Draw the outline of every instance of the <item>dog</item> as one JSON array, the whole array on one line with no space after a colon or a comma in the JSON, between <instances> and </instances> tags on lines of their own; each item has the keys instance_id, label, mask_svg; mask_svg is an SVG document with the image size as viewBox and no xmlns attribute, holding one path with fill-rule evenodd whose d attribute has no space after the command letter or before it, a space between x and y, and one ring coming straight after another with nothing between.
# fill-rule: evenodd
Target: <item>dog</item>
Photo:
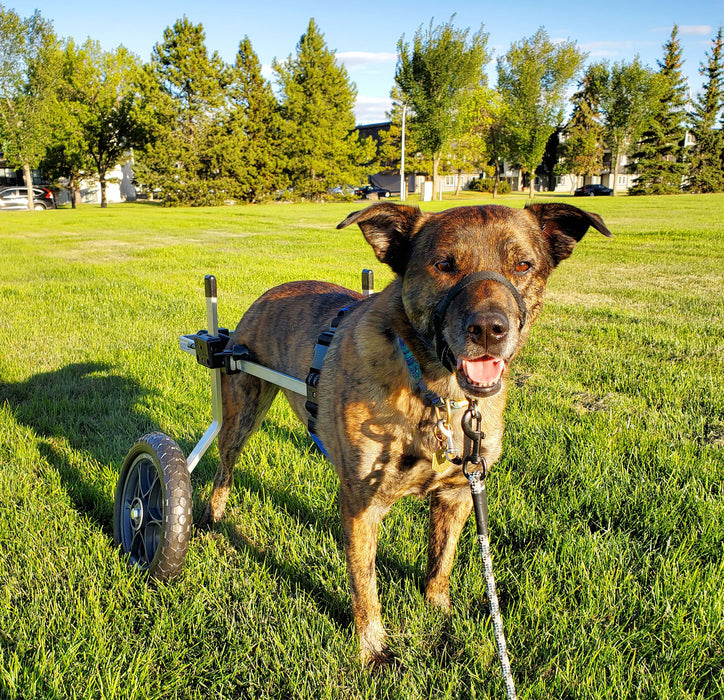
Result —
<instances>
[{"instance_id":1,"label":"dog","mask_svg":"<svg viewBox=\"0 0 724 700\"><path fill-rule=\"evenodd\" d=\"M459 537L472 509L471 492L458 460L438 457L450 447L457 450L465 441L459 422L444 415L467 400L477 402L484 439L480 449L488 468L500 457L509 366L528 336L542 305L546 280L555 267L570 255L590 226L608 237L612 235L599 216L562 203L535 203L521 210L495 205L455 207L438 213L423 213L418 208L382 202L351 214L337 228L357 224L380 262L389 266L397 276L385 289L368 297L333 284L312 281L287 283L271 289L252 304L231 337L230 344L245 344L259 363L297 378L308 376L319 334L338 321L317 385L318 406L314 430L340 477L339 505L360 661L374 667L390 661L377 591L375 563L379 525L395 501L404 496L429 497L429 536L425 594L428 604L450 611L449 580ZM213 523L221 519L233 480L234 464L248 437L259 427L279 387L245 373L222 377L223 423L219 437L220 461L202 523ZM309 418L304 397L282 389L296 415L307 425Z\"/></svg>"}]
</instances>

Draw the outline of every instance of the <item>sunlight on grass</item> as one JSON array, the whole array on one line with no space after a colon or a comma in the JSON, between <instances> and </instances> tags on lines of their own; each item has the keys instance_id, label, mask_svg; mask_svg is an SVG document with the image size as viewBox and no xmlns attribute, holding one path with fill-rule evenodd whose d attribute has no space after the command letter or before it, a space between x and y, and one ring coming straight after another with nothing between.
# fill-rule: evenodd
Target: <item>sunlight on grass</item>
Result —
<instances>
[{"instance_id":1,"label":"sunlight on grass","mask_svg":"<svg viewBox=\"0 0 724 700\"><path fill-rule=\"evenodd\" d=\"M337 477L280 399L239 460L227 517L219 526L194 536L182 576L168 585L152 585L126 568L112 544L113 493L125 451L145 431L163 429L188 453L211 420L207 373L177 347L177 336L204 327L203 274L211 272L218 278L220 320L232 328L253 299L275 284L298 278L322 279L358 289L361 268L373 268L378 289L392 279L355 228L337 231L334 226L362 203L171 209L142 204L3 215L0 236L0 327L5 343L0 364L0 692L2 698L97 697L498 698L502 692L472 521L462 536L452 580L453 616L448 620L425 608L420 589L425 572L426 503L399 502L382 527L378 563L383 613L400 666L375 677L358 667L336 499ZM715 698L724 696L724 268L724 195L649 198L556 199L600 213L616 237L609 241L592 231L550 280L547 303L525 350L512 368L504 454L489 480L493 560L519 698ZM210 489L218 453L214 445L192 476L196 518ZM495 201L520 208L525 198L510 196ZM434 212L455 203L447 200L421 206ZM493 202L465 196L464 204Z\"/></svg>"}]
</instances>

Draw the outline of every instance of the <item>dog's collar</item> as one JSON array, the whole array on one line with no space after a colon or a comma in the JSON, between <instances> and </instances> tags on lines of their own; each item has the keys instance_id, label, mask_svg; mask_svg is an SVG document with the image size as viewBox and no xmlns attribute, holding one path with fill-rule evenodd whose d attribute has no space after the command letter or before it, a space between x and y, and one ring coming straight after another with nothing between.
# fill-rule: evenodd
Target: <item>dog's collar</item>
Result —
<instances>
[{"instance_id":1,"label":"dog's collar","mask_svg":"<svg viewBox=\"0 0 724 700\"><path fill-rule=\"evenodd\" d=\"M411 376L413 380L416 384L420 394L425 402L436 408L441 409L446 407L446 402L449 402L450 407L454 409L466 408L468 405L468 401L455 401L443 399L438 394L427 387L422 375L422 371L419 363L403 339L398 335L396 335L396 341L398 347L402 353Z\"/></svg>"}]
</instances>

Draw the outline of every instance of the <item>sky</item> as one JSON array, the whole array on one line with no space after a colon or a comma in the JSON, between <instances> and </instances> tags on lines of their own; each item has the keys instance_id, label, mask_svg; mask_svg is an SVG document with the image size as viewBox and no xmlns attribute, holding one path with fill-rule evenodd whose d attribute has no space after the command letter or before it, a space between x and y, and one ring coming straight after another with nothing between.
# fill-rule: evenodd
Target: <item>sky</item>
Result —
<instances>
[{"instance_id":1,"label":"sky","mask_svg":"<svg viewBox=\"0 0 724 700\"><path fill-rule=\"evenodd\" d=\"M573 40L589 55L588 60L631 61L637 53L645 65L656 69L674 24L679 25L684 64L683 69L694 95L702 88L701 64L705 62L718 27L724 23L724 0L585 0L545 3L540 0L454 0L447 2L424 0L401 0L382 2L271 0L175 0L140 0L73 2L42 0L0 0L6 9L12 8L23 17L38 9L43 17L52 21L57 35L82 42L89 37L99 41L104 50L111 50L122 44L147 62L156 43L162 41L164 30L184 15L195 24L203 24L208 52L217 51L226 62L233 62L241 39L247 35L264 68L264 75L273 82L272 60L283 60L293 53L312 16L328 44L345 67L358 92L355 113L358 125L385 121L394 80L398 40L403 36L410 42L419 26L440 25L452 19L454 27L476 31L483 25L493 57L488 67L491 85L495 84L495 59L505 54L512 43L533 36L539 27L544 27L552 40Z\"/></svg>"}]
</instances>

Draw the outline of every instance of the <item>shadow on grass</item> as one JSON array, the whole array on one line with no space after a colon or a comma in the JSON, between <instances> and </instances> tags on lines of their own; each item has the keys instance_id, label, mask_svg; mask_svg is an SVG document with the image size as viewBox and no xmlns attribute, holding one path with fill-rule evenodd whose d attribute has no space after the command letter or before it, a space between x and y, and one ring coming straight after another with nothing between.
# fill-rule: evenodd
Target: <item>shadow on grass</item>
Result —
<instances>
[{"instance_id":1,"label":"shadow on grass","mask_svg":"<svg viewBox=\"0 0 724 700\"><path fill-rule=\"evenodd\" d=\"M155 428L148 418L140 414L137 407L140 399L148 392L127 377L116 375L112 367L99 363L76 363L52 372L43 373L17 384L0 383L0 402L7 402L12 409L17 421L32 429L39 437L38 450L57 472L76 509L87 515L107 534L112 534L113 494L97 465L118 464L138 436Z\"/></svg>"},{"instance_id":2,"label":"shadow on grass","mask_svg":"<svg viewBox=\"0 0 724 700\"><path fill-rule=\"evenodd\" d=\"M149 402L149 391L128 377L118 375L112 366L91 362L71 364L56 371L38 374L25 381L14 384L0 382L0 401L9 404L17 421L32 429L38 436L38 451L57 473L76 510L84 514L107 536L112 537L115 476L128 450L140 435L158 429L140 407ZM307 592L321 611L344 629L352 623L347 600L325 586L306 568L283 561L264 548L252 542L240 528L222 523L219 528L234 547L248 554L267 569L270 575L284 578L293 586ZM330 531L341 550L342 534L338 511L318 508L297 489L281 489L237 467L236 485L282 510L299 523L316 531ZM381 575L389 579L409 578L422 590L424 574L408 562L381 548L377 560ZM268 420L260 428L273 440L289 441L301 451L310 448L304 430L285 427ZM106 466L111 467L114 473L111 478Z\"/></svg>"}]
</instances>

